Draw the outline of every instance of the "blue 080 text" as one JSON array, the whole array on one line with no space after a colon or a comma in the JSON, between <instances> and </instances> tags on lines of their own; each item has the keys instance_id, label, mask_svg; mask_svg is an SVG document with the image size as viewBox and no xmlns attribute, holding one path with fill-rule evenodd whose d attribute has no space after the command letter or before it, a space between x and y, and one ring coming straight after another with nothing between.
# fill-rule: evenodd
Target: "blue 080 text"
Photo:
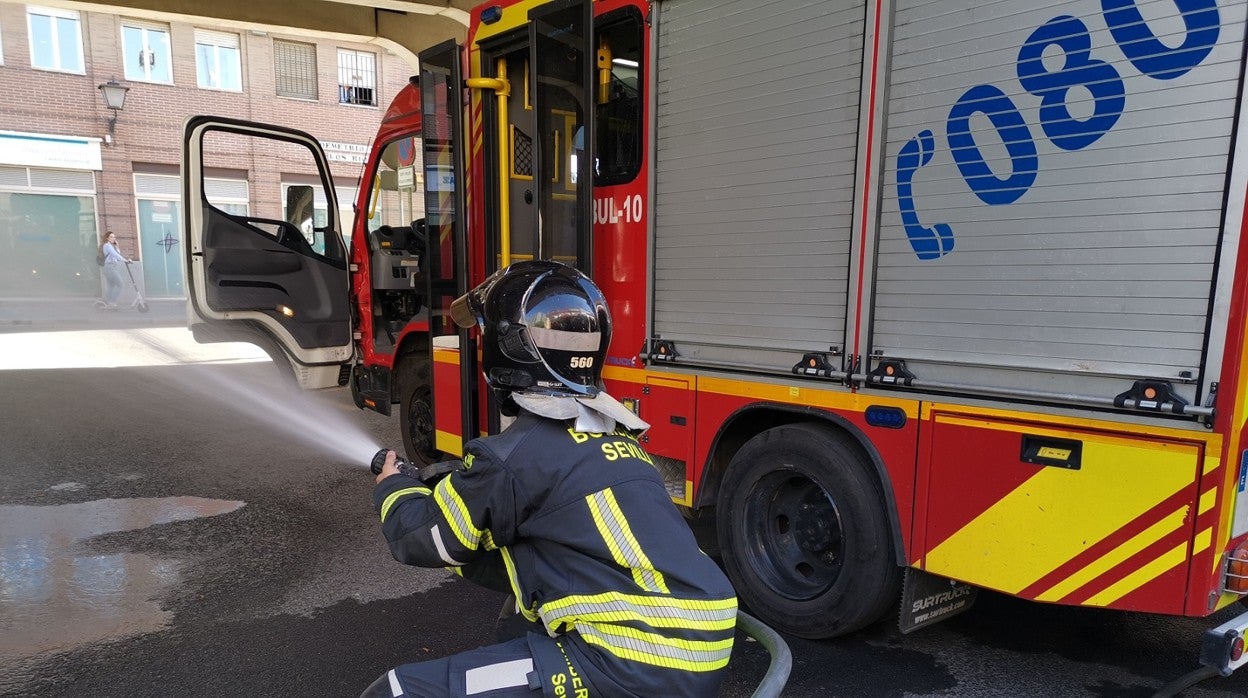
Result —
<instances>
[{"instance_id":1,"label":"blue 080 text","mask_svg":"<svg viewBox=\"0 0 1248 698\"><path fill-rule=\"evenodd\" d=\"M1076 17L1060 14L1033 31L1020 48L1015 70L1022 89L1039 99L1040 128L1049 141L1063 150L1074 151L1087 147L1109 132L1121 118L1127 100L1123 80L1114 65L1092 56L1091 34L1086 24ZM981 201L991 206L1014 203L1031 188L1039 172L1039 159L1034 134L1012 98L995 85L978 85L968 89L952 106L945 127L951 155L966 184ZM1215 0L1173 0L1186 28L1183 44L1172 48L1162 43L1144 20L1134 0L1101 0L1102 15L1119 50L1139 73L1158 80L1173 80L1198 66L1210 54L1220 34L1220 16ZM937 148L934 134L926 128L903 145L896 158L896 186L902 223L915 255L921 260L939 259L954 249L954 231L948 223L923 226L915 209L912 183L917 170L930 162ZM1001 138L1010 162L1010 172L997 175L982 156L969 123L974 115L983 113ZM1093 96L1093 113L1085 119L1074 118L1066 105L1071 88L1084 87ZM1048 70L1041 61L1045 50L1054 45L1063 53L1064 64L1057 70Z\"/></svg>"}]
</instances>

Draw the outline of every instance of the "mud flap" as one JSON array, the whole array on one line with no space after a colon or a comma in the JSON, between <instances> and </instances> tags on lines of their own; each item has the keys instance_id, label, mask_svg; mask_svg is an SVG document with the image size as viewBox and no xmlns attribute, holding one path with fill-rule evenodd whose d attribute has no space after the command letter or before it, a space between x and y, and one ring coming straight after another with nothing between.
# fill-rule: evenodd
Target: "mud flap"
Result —
<instances>
[{"instance_id":1,"label":"mud flap","mask_svg":"<svg viewBox=\"0 0 1248 698\"><path fill-rule=\"evenodd\" d=\"M350 381L350 389L354 404L361 409L370 409L386 416L390 416L392 411L391 371L388 367L380 366L368 366L358 363L351 366Z\"/></svg>"},{"instance_id":2,"label":"mud flap","mask_svg":"<svg viewBox=\"0 0 1248 698\"><path fill-rule=\"evenodd\" d=\"M930 574L916 568L906 568L904 577L899 619L899 627L903 635L954 616L970 608L976 598L978 589L968 584Z\"/></svg>"}]
</instances>

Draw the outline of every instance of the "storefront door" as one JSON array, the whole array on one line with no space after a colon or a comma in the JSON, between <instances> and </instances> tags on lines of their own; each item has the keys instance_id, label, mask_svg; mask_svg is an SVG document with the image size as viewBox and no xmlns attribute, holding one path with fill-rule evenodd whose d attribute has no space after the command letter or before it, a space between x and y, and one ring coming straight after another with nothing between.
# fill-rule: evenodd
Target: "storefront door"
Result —
<instances>
[{"instance_id":1,"label":"storefront door","mask_svg":"<svg viewBox=\"0 0 1248 698\"><path fill-rule=\"evenodd\" d=\"M185 297L184 268L181 225L181 210L179 201L138 199L138 219L139 235L143 248L141 255L145 294L150 297Z\"/></svg>"}]
</instances>

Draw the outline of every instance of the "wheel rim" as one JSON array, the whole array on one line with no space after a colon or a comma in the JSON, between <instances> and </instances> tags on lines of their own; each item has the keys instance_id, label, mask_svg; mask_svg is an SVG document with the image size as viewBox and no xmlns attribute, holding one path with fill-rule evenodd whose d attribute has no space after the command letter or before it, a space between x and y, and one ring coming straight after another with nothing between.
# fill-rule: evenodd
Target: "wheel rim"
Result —
<instances>
[{"instance_id":1,"label":"wheel rim","mask_svg":"<svg viewBox=\"0 0 1248 698\"><path fill-rule=\"evenodd\" d=\"M840 513L834 499L818 484L801 472L787 469L770 472L758 481L747 495L743 515L738 519L746 546L747 567L778 594L797 601L814 599L835 583L843 567L843 531Z\"/></svg>"},{"instance_id":2,"label":"wheel rim","mask_svg":"<svg viewBox=\"0 0 1248 698\"><path fill-rule=\"evenodd\" d=\"M433 417L430 398L430 392L428 388L420 388L415 391L409 407L409 434L414 450L427 456L431 456L436 454L433 441L434 433Z\"/></svg>"}]
</instances>

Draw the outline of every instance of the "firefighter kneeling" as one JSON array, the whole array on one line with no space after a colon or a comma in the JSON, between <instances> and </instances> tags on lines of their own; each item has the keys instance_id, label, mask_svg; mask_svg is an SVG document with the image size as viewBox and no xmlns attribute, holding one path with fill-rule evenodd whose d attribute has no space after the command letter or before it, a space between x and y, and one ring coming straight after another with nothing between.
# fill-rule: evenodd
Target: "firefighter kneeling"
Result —
<instances>
[{"instance_id":1,"label":"firefighter kneeling","mask_svg":"<svg viewBox=\"0 0 1248 698\"><path fill-rule=\"evenodd\" d=\"M468 580L514 594L518 613L533 631L518 638L443 659L399 666L376 680L364 696L462 696L488 692L489 696L716 696L731 653L737 609L733 588L718 567L701 551L636 437L649 426L600 389L599 378L612 333L609 312L601 291L580 272L552 261L513 263L452 304L452 316L461 326L482 328L483 373L504 414L517 419L500 434L467 443L464 467L439 481L433 488L398 472L390 452L373 493L385 536L397 561L423 567L453 567Z\"/></svg>"}]
</instances>

